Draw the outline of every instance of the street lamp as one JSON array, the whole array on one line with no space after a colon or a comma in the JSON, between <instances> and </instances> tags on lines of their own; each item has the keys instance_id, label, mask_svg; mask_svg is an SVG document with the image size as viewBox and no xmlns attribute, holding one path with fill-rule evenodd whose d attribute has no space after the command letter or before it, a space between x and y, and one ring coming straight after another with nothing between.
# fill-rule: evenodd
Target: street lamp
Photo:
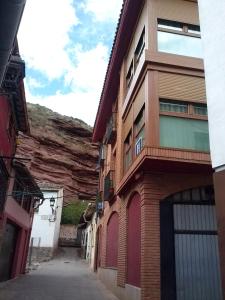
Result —
<instances>
[{"instance_id":1,"label":"street lamp","mask_svg":"<svg viewBox=\"0 0 225 300\"><path fill-rule=\"evenodd\" d=\"M52 197L50 199L50 206L53 210L55 203L55 199L56 198Z\"/></svg>"}]
</instances>

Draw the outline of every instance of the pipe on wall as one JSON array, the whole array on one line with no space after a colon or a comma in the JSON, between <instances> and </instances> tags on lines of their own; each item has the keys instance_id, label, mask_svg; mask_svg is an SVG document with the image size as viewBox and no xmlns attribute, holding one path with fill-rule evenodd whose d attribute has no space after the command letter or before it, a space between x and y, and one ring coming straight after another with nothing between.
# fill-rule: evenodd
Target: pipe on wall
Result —
<instances>
[{"instance_id":1,"label":"pipe on wall","mask_svg":"<svg viewBox=\"0 0 225 300\"><path fill-rule=\"evenodd\" d=\"M23 12L25 6L26 0L0 0L0 88L2 85L3 79L11 53L13 49L14 43L17 33Z\"/></svg>"}]
</instances>

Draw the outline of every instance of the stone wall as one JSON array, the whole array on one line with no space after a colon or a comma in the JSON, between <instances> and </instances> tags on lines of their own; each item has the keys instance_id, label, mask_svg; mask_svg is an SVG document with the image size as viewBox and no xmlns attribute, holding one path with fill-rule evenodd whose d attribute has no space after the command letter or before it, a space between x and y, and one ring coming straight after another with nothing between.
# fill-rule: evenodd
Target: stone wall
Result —
<instances>
[{"instance_id":1,"label":"stone wall","mask_svg":"<svg viewBox=\"0 0 225 300\"><path fill-rule=\"evenodd\" d=\"M30 247L29 250L28 261L29 265L31 262L31 264L35 263L39 263L51 260L54 254L54 250L53 248L41 247Z\"/></svg>"},{"instance_id":2,"label":"stone wall","mask_svg":"<svg viewBox=\"0 0 225 300\"><path fill-rule=\"evenodd\" d=\"M74 225L66 224L68 225L61 225L60 227L59 244L61 246L75 246L77 237L77 227Z\"/></svg>"}]
</instances>

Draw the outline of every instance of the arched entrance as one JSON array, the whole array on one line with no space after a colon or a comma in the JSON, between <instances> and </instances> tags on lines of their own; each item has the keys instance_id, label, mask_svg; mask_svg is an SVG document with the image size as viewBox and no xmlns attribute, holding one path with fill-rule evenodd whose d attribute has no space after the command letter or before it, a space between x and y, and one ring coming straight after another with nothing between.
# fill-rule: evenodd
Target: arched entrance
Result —
<instances>
[{"instance_id":1,"label":"arched entrance","mask_svg":"<svg viewBox=\"0 0 225 300\"><path fill-rule=\"evenodd\" d=\"M160 211L161 265L161 300L222 300L219 258L218 246L217 227L213 188L209 186L185 191L173 195L169 197L161 203Z\"/></svg>"},{"instance_id":2,"label":"arched entrance","mask_svg":"<svg viewBox=\"0 0 225 300\"><path fill-rule=\"evenodd\" d=\"M140 281L141 259L141 200L140 195L136 193L129 201L128 210L128 228L127 251L127 283L135 286L140 287Z\"/></svg>"},{"instance_id":3,"label":"arched entrance","mask_svg":"<svg viewBox=\"0 0 225 300\"><path fill-rule=\"evenodd\" d=\"M110 218L107 225L107 236L106 255L106 263L107 267L112 268L117 268L118 252L118 240L119 222L119 218L117 213L115 211L110 217Z\"/></svg>"}]
</instances>

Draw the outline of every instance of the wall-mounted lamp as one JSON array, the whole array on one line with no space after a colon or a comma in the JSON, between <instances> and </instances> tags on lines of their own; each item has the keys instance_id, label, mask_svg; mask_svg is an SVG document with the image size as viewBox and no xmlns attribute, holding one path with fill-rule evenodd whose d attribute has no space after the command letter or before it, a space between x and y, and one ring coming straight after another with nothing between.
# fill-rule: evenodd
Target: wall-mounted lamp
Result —
<instances>
[{"instance_id":1,"label":"wall-mounted lamp","mask_svg":"<svg viewBox=\"0 0 225 300\"><path fill-rule=\"evenodd\" d=\"M50 206L53 210L54 208L55 202L55 198L53 197L51 197L50 200Z\"/></svg>"},{"instance_id":2,"label":"wall-mounted lamp","mask_svg":"<svg viewBox=\"0 0 225 300\"><path fill-rule=\"evenodd\" d=\"M44 198L40 199L39 197L35 197L34 200L34 210L38 210L39 206L41 206L43 204L44 200Z\"/></svg>"},{"instance_id":3,"label":"wall-mounted lamp","mask_svg":"<svg viewBox=\"0 0 225 300\"><path fill-rule=\"evenodd\" d=\"M56 218L56 209L54 208L55 204L55 199L56 198L52 197L50 199L50 206L52 210L52 212L53 218L50 218L49 221L51 222L55 222Z\"/></svg>"}]
</instances>

